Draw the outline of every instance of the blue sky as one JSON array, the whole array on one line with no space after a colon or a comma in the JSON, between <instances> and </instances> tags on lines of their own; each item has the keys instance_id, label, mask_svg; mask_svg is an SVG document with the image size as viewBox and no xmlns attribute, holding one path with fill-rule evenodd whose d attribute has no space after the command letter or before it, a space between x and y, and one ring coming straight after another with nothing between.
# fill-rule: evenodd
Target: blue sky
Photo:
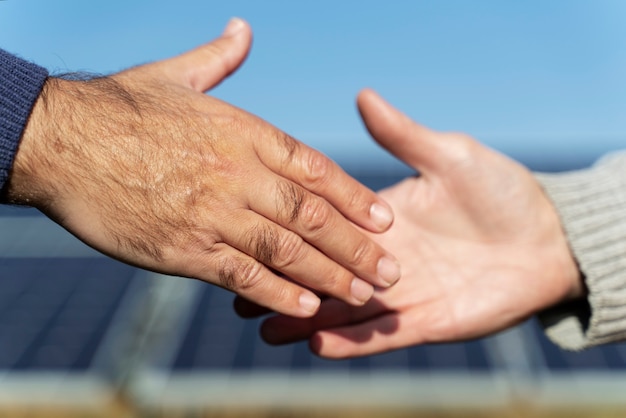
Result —
<instances>
[{"instance_id":1,"label":"blue sky","mask_svg":"<svg viewBox=\"0 0 626 418\"><path fill-rule=\"evenodd\" d=\"M81 70L106 73L180 53L217 36L232 15L248 19L256 35L253 50L244 68L212 93L265 119L336 159L356 161L382 158L383 153L368 138L358 118L353 97L363 87L373 87L416 120L438 129L468 132L493 147L514 156L541 155L556 159L575 154L595 156L609 150L626 147L626 0L477 1L458 0L424 1L317 0L313 2L266 0L203 1L199 0L119 0L95 1L7 0L0 2L0 46L56 71Z\"/></svg>"}]
</instances>

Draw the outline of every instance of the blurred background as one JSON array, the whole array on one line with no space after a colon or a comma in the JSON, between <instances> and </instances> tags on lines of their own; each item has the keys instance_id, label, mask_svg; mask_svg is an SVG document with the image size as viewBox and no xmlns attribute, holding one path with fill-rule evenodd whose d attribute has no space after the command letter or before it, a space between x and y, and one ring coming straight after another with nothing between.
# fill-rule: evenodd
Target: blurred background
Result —
<instances>
[{"instance_id":1,"label":"blurred background","mask_svg":"<svg viewBox=\"0 0 626 418\"><path fill-rule=\"evenodd\" d=\"M586 167L603 154L626 146L626 2L620 0L446 1L361 0L300 2L272 0L89 1L0 0L0 47L59 73L82 71L104 74L178 54L216 37L232 15L247 19L256 34L253 49L244 67L210 94L256 114L338 161L345 169L375 190L390 185L412 172L388 156L369 139L358 118L353 99L361 88L372 87L417 121L436 129L466 132L537 171L561 171ZM89 249L34 210L0 206L0 416L74 416L131 416L145 413L157 416L316 416L331 411L330 416L589 416L621 416L626 410L626 345L616 344L580 353L565 353L547 341L534 321L493 337L468 343L418 347L349 361L325 361L310 355L305 344L270 348L257 337L258 322L240 320L231 312L232 295L206 284L151 274L113 261Z\"/></svg>"}]
</instances>

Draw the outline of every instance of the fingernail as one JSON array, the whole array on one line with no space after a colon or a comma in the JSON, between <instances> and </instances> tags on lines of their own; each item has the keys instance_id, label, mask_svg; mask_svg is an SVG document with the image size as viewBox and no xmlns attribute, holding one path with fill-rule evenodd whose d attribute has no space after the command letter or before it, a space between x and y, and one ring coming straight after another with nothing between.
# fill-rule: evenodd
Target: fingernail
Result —
<instances>
[{"instance_id":1,"label":"fingernail","mask_svg":"<svg viewBox=\"0 0 626 418\"><path fill-rule=\"evenodd\" d=\"M235 18L231 18L224 30L222 34L223 36L228 37L234 36L243 29L244 25L244 21L240 18L234 17Z\"/></svg>"},{"instance_id":2,"label":"fingernail","mask_svg":"<svg viewBox=\"0 0 626 418\"><path fill-rule=\"evenodd\" d=\"M312 314L316 312L321 302L319 298L310 293L304 293L300 295L299 300L300 306L307 312Z\"/></svg>"},{"instance_id":3,"label":"fingernail","mask_svg":"<svg viewBox=\"0 0 626 418\"><path fill-rule=\"evenodd\" d=\"M390 286L399 280L401 273L400 267L397 261L389 256L385 256L379 260L377 267L377 271L379 278Z\"/></svg>"},{"instance_id":4,"label":"fingernail","mask_svg":"<svg viewBox=\"0 0 626 418\"><path fill-rule=\"evenodd\" d=\"M351 284L351 293L352 297L362 304L368 301L372 296L374 292L373 286L367 283L360 279L354 278Z\"/></svg>"},{"instance_id":5,"label":"fingernail","mask_svg":"<svg viewBox=\"0 0 626 418\"><path fill-rule=\"evenodd\" d=\"M393 215L390 209L378 203L373 203L370 208L370 216L372 220L381 230L386 228L392 223L393 219Z\"/></svg>"}]
</instances>

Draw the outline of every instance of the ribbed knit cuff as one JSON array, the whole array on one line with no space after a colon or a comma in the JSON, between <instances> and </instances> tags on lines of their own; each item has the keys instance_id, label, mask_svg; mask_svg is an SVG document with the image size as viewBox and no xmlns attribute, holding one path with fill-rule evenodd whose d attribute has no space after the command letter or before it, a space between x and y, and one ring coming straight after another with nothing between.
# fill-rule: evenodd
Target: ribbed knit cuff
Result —
<instances>
[{"instance_id":1,"label":"ribbed knit cuff","mask_svg":"<svg viewBox=\"0 0 626 418\"><path fill-rule=\"evenodd\" d=\"M40 93L48 74L47 70L32 63L23 60L0 49L0 190L4 186L12 166L16 151L33 106Z\"/></svg>"},{"instance_id":2,"label":"ribbed knit cuff","mask_svg":"<svg viewBox=\"0 0 626 418\"><path fill-rule=\"evenodd\" d=\"M588 292L588 300L575 303L564 304L543 312L539 316L549 338L565 349L578 350L604 343L626 339L626 153L617 153L605 157L590 169L558 174L534 174L557 209L574 255L584 276Z\"/></svg>"}]
</instances>

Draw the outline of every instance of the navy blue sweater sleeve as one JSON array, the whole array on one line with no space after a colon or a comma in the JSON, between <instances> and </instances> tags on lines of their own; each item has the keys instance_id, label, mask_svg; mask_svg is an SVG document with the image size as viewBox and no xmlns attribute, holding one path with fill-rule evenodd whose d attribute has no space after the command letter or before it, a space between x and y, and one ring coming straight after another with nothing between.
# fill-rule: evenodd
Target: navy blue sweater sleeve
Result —
<instances>
[{"instance_id":1,"label":"navy blue sweater sleeve","mask_svg":"<svg viewBox=\"0 0 626 418\"><path fill-rule=\"evenodd\" d=\"M19 58L0 49L0 189L4 186L10 172L18 145L35 101L40 93L48 74L47 70L39 66Z\"/></svg>"}]
</instances>

